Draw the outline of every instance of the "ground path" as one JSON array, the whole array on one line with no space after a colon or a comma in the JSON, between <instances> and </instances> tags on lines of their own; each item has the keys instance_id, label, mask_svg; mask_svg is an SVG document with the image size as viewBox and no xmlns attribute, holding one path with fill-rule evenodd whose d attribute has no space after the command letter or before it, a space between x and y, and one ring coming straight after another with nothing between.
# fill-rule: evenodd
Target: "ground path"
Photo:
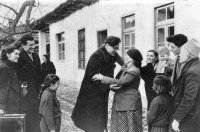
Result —
<instances>
[{"instance_id":1,"label":"ground path","mask_svg":"<svg viewBox=\"0 0 200 132\"><path fill-rule=\"evenodd\" d=\"M77 95L78 95L79 89L75 88L71 88L66 86L62 86L58 89L57 94L58 98L60 102L62 114L62 121L61 128L61 132L85 132L74 126L74 125L70 117L71 117L71 115L73 108L74 107ZM143 132L147 132L146 129L147 129L146 120L146 113L144 110L143 119L143 128L144 128ZM113 94L111 91L110 96L111 98L109 100L109 118L110 116L110 111L112 104L112 100ZM110 123L110 120L109 121Z\"/></svg>"}]
</instances>

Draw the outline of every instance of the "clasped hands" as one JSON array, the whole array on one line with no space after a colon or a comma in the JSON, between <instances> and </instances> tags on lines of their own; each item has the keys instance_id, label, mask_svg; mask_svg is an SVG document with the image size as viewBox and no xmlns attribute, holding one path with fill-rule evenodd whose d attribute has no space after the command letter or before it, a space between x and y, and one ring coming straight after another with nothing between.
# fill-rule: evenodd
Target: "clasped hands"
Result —
<instances>
[{"instance_id":1,"label":"clasped hands","mask_svg":"<svg viewBox=\"0 0 200 132\"><path fill-rule=\"evenodd\" d=\"M172 123L172 127L176 132L180 131L179 126L179 122L174 119Z\"/></svg>"},{"instance_id":2,"label":"clasped hands","mask_svg":"<svg viewBox=\"0 0 200 132\"><path fill-rule=\"evenodd\" d=\"M98 80L102 80L103 76L103 75L99 73L100 74L96 74L91 78L95 81Z\"/></svg>"}]
</instances>

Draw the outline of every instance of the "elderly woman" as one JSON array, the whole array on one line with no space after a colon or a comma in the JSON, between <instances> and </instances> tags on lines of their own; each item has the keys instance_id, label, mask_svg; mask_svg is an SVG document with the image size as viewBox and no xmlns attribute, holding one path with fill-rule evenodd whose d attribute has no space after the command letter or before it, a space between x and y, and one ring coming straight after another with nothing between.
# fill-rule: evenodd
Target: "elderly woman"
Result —
<instances>
[{"instance_id":1,"label":"elderly woman","mask_svg":"<svg viewBox=\"0 0 200 132\"><path fill-rule=\"evenodd\" d=\"M107 84L111 84L110 89L115 92L112 110L111 121L111 132L127 131L136 132L142 132L142 106L140 93L138 90L140 82L140 72L139 67L141 66L141 62L143 58L139 50L135 49L131 49L127 51L127 55L125 58L125 66L122 67L120 71L117 75L116 78L112 78L98 74L94 75L93 78L95 80L101 80L101 83Z\"/></svg>"}]
</instances>

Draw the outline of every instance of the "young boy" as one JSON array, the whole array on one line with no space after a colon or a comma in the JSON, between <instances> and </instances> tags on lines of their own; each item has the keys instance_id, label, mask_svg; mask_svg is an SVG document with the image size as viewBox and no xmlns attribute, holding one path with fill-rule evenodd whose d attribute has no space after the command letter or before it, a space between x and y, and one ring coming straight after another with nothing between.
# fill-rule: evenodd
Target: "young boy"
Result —
<instances>
[{"instance_id":1,"label":"young boy","mask_svg":"<svg viewBox=\"0 0 200 132\"><path fill-rule=\"evenodd\" d=\"M169 90L170 92L172 85L171 87L171 82L169 78L167 76L163 75L159 75L155 77L153 84L153 89L157 94L157 95L153 100L151 103L150 108L147 114L147 120L148 124L152 126L151 131L152 132L168 132L169 124L169 115L167 111L168 108L170 104L171 99L171 95L169 94Z\"/></svg>"}]
</instances>

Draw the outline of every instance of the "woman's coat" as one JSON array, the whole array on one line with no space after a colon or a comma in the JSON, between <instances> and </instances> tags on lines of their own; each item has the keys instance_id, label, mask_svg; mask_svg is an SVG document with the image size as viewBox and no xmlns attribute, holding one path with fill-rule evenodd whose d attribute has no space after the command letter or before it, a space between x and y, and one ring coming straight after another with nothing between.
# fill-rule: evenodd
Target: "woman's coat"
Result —
<instances>
[{"instance_id":1,"label":"woman's coat","mask_svg":"<svg viewBox=\"0 0 200 132\"><path fill-rule=\"evenodd\" d=\"M3 109L8 114L20 114L21 112L20 92L20 88L17 75L15 68L16 68L15 66L16 64L11 62L7 60L8 61L3 61L1 65L0 66L0 109Z\"/></svg>"},{"instance_id":2,"label":"woman's coat","mask_svg":"<svg viewBox=\"0 0 200 132\"><path fill-rule=\"evenodd\" d=\"M109 84L117 84L117 86L121 86L117 89L113 91L115 91L114 101L116 102L115 109L117 111L127 111L141 109L142 107L142 105L140 93L138 90L140 82L140 70L134 66L132 65L122 70L117 74L116 79L104 76L102 80L102 83Z\"/></svg>"},{"instance_id":3,"label":"woman's coat","mask_svg":"<svg viewBox=\"0 0 200 132\"><path fill-rule=\"evenodd\" d=\"M97 51L92 54L88 62L85 73L84 78L82 82L79 94L71 117L74 122L75 125L80 128L86 131L102 131L102 130L107 128L108 105L109 85L110 84L102 84L101 81L95 81L91 78L96 74L100 74L99 73L105 76L112 77L113 77L115 65L114 63L120 58L117 53L115 56L111 56L106 50L104 45L97 50ZM123 61L121 61L121 64L123 64Z\"/></svg>"}]
</instances>

